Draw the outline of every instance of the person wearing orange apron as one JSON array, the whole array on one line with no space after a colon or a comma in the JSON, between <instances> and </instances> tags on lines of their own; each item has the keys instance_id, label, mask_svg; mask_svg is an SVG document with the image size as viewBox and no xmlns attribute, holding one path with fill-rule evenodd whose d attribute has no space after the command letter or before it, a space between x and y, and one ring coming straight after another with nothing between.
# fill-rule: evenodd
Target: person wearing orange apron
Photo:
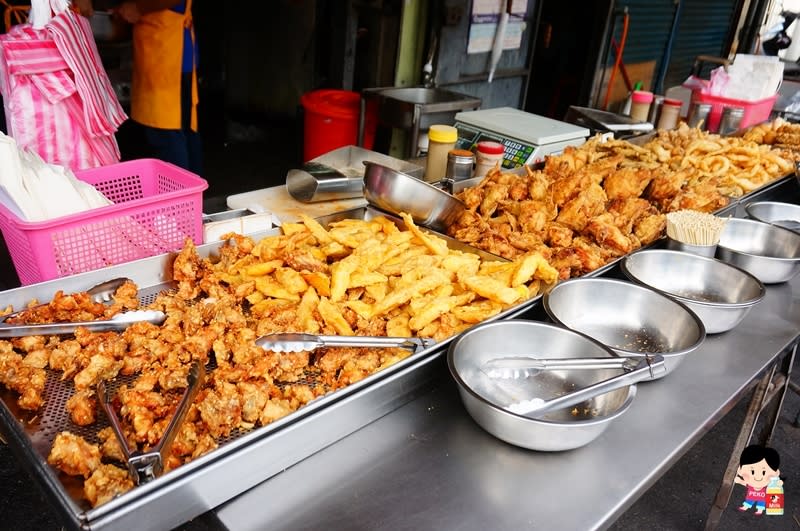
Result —
<instances>
[{"instance_id":1,"label":"person wearing orange apron","mask_svg":"<svg viewBox=\"0 0 800 531\"><path fill-rule=\"evenodd\" d=\"M116 14L133 25L133 74L131 93L131 119L143 126L145 138L155 157L175 164L198 174L202 173L202 153L197 121L197 61L196 44L192 22L191 8L192 0L138 0L122 2L115 10Z\"/></svg>"}]
</instances>

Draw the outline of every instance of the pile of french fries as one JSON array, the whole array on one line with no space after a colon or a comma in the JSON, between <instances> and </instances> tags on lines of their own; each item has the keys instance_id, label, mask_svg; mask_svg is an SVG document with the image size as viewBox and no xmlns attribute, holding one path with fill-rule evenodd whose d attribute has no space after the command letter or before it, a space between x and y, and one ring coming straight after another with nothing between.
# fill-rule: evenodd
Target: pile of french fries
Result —
<instances>
[{"instance_id":1,"label":"pile of french fries","mask_svg":"<svg viewBox=\"0 0 800 531\"><path fill-rule=\"evenodd\" d=\"M557 281L558 272L538 253L529 253L512 262L503 260L488 261L476 254L450 249L444 239L418 229L410 216L403 214L406 231L387 218L379 217L368 221L351 219L333 223L326 229L314 219L304 216L301 223L283 223L281 235L265 238L255 243L248 254L232 263L220 263L219 277L235 289L255 288L246 296L254 316L266 316L277 306L296 305L296 317L302 332L313 333L332 331L339 335L367 335L383 329L387 336L447 338L512 306L539 294L544 287Z\"/></svg>"}]
</instances>

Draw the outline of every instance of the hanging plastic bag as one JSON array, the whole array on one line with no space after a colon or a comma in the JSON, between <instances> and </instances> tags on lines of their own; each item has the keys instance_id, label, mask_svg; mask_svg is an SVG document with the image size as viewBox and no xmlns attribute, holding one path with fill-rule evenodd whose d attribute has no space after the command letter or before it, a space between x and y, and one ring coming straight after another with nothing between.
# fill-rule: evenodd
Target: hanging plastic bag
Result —
<instances>
[{"instance_id":1,"label":"hanging plastic bag","mask_svg":"<svg viewBox=\"0 0 800 531\"><path fill-rule=\"evenodd\" d=\"M14 138L19 146L36 152L47 162L62 165L74 170L102 166L119 162L120 154L114 134L127 117L121 107L101 62L88 20L70 10L68 0L32 0L28 23L15 26L5 35L0 35L0 92L3 96L8 134Z\"/></svg>"}]
</instances>

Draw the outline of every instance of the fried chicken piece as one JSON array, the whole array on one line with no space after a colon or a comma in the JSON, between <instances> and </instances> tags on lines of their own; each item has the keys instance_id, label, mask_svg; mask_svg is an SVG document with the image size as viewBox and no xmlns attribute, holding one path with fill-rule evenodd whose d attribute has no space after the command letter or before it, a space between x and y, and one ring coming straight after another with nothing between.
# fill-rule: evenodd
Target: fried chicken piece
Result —
<instances>
[{"instance_id":1,"label":"fried chicken piece","mask_svg":"<svg viewBox=\"0 0 800 531\"><path fill-rule=\"evenodd\" d=\"M19 394L18 404L22 409L31 410L39 410L44 403L43 393L46 382L46 370L24 364L24 357L13 352L0 352L0 383Z\"/></svg>"},{"instance_id":2,"label":"fried chicken piece","mask_svg":"<svg viewBox=\"0 0 800 531\"><path fill-rule=\"evenodd\" d=\"M242 407L240 403L239 392L236 385L228 382L215 380L213 389L204 389L202 398L198 394L197 408L204 423L211 435L216 438L228 436L232 430L240 426L242 419Z\"/></svg>"},{"instance_id":3,"label":"fried chicken piece","mask_svg":"<svg viewBox=\"0 0 800 531\"><path fill-rule=\"evenodd\" d=\"M65 473L72 476L82 476L87 479L101 464L101 455L98 446L88 443L84 438L67 431L57 434L47 459L48 463Z\"/></svg>"},{"instance_id":4,"label":"fried chicken piece","mask_svg":"<svg viewBox=\"0 0 800 531\"><path fill-rule=\"evenodd\" d=\"M293 412L294 410L288 400L281 398L271 398L266 404L259 417L259 421L261 425L267 425Z\"/></svg>"},{"instance_id":5,"label":"fried chicken piece","mask_svg":"<svg viewBox=\"0 0 800 531\"><path fill-rule=\"evenodd\" d=\"M89 362L88 356L78 341L74 339L69 339L62 341L50 351L48 363L51 369L63 371L62 379L70 379Z\"/></svg>"},{"instance_id":6,"label":"fried chicken piece","mask_svg":"<svg viewBox=\"0 0 800 531\"><path fill-rule=\"evenodd\" d=\"M268 387L262 382L257 383L251 382L239 382L236 385L240 395L240 399L242 410L241 416L243 421L250 424L257 422L261 413L270 397Z\"/></svg>"},{"instance_id":7,"label":"fried chicken piece","mask_svg":"<svg viewBox=\"0 0 800 531\"><path fill-rule=\"evenodd\" d=\"M46 341L45 337L40 335L36 335L32 336L28 336L13 338L10 343L18 350L25 352L29 352L41 349L45 347Z\"/></svg>"},{"instance_id":8,"label":"fried chicken piece","mask_svg":"<svg viewBox=\"0 0 800 531\"><path fill-rule=\"evenodd\" d=\"M121 404L120 413L130 422L137 441L146 441L157 419L162 418L167 415L171 408L170 400L159 392L155 391L140 391L123 385L117 393L115 401L119 400Z\"/></svg>"},{"instance_id":9,"label":"fried chicken piece","mask_svg":"<svg viewBox=\"0 0 800 531\"><path fill-rule=\"evenodd\" d=\"M554 181L550 187L550 196L557 207L562 208L590 186L593 184L589 175L584 173L579 174L571 174L560 178Z\"/></svg>"},{"instance_id":10,"label":"fried chicken piece","mask_svg":"<svg viewBox=\"0 0 800 531\"><path fill-rule=\"evenodd\" d=\"M508 197L509 187L508 185L498 184L493 184L488 186L478 209L482 217L487 218L491 217L495 212L500 202Z\"/></svg>"},{"instance_id":11,"label":"fried chicken piece","mask_svg":"<svg viewBox=\"0 0 800 531\"><path fill-rule=\"evenodd\" d=\"M615 224L626 234L632 232L634 225L644 216L658 213L654 206L648 201L643 198L629 198L611 200L608 205L608 212L614 214Z\"/></svg>"},{"instance_id":12,"label":"fried chicken piece","mask_svg":"<svg viewBox=\"0 0 800 531\"><path fill-rule=\"evenodd\" d=\"M528 197L530 200L541 201L546 199L549 197L548 190L551 181L545 173L541 171L533 171L529 170L529 166L525 166L528 171Z\"/></svg>"},{"instance_id":13,"label":"fried chicken piece","mask_svg":"<svg viewBox=\"0 0 800 531\"><path fill-rule=\"evenodd\" d=\"M640 196L653 178L652 172L647 169L625 168L621 168L609 174L603 181L603 187L607 195L610 200L629 198L635 198Z\"/></svg>"},{"instance_id":14,"label":"fried chicken piece","mask_svg":"<svg viewBox=\"0 0 800 531\"><path fill-rule=\"evenodd\" d=\"M97 400L93 390L79 390L67 400L66 409L73 423L80 426L87 426L92 424L96 421Z\"/></svg>"},{"instance_id":15,"label":"fried chicken piece","mask_svg":"<svg viewBox=\"0 0 800 531\"><path fill-rule=\"evenodd\" d=\"M646 245L658 239L665 233L666 227L666 216L662 214L653 214L642 217L635 225L634 234L640 241L642 245Z\"/></svg>"},{"instance_id":16,"label":"fried chicken piece","mask_svg":"<svg viewBox=\"0 0 800 531\"><path fill-rule=\"evenodd\" d=\"M134 483L128 471L111 464L101 464L84 483L84 494L87 500L91 503L92 507L97 507L130 490L134 487Z\"/></svg>"},{"instance_id":17,"label":"fried chicken piece","mask_svg":"<svg viewBox=\"0 0 800 531\"><path fill-rule=\"evenodd\" d=\"M588 186L575 197L566 203L555 220L575 231L579 232L583 231L589 219L603 212L607 201L606 195L602 188L596 184L592 184Z\"/></svg>"},{"instance_id":18,"label":"fried chicken piece","mask_svg":"<svg viewBox=\"0 0 800 531\"><path fill-rule=\"evenodd\" d=\"M576 274L581 275L593 271L605 265L615 255L611 255L597 244L589 240L585 236L580 236L573 239L573 245L581 264L580 270Z\"/></svg>"},{"instance_id":19,"label":"fried chicken piece","mask_svg":"<svg viewBox=\"0 0 800 531\"><path fill-rule=\"evenodd\" d=\"M23 364L32 367L42 369L47 368L50 355L50 351L45 348L30 350L23 360Z\"/></svg>"},{"instance_id":20,"label":"fried chicken piece","mask_svg":"<svg viewBox=\"0 0 800 531\"><path fill-rule=\"evenodd\" d=\"M645 197L655 202L660 205L665 205L680 192L684 185L689 179L694 171L693 169L683 169L683 170L672 172L664 172L654 177L645 193Z\"/></svg>"},{"instance_id":21,"label":"fried chicken piece","mask_svg":"<svg viewBox=\"0 0 800 531\"><path fill-rule=\"evenodd\" d=\"M544 242L552 247L568 247L571 245L574 234L573 230L558 222L550 222L545 225L544 230Z\"/></svg>"},{"instance_id":22,"label":"fried chicken piece","mask_svg":"<svg viewBox=\"0 0 800 531\"><path fill-rule=\"evenodd\" d=\"M76 389L80 391L89 389L95 386L101 381L113 379L119 372L123 365L123 362L101 354L94 354L89 360L89 364L82 370L76 374L73 380Z\"/></svg>"},{"instance_id":23,"label":"fried chicken piece","mask_svg":"<svg viewBox=\"0 0 800 531\"><path fill-rule=\"evenodd\" d=\"M126 463L126 459L121 445L111 426L104 428L97 433L98 438L101 442L100 447L102 457L122 463ZM132 440L128 442L129 448L136 448L136 442Z\"/></svg>"},{"instance_id":24,"label":"fried chicken piece","mask_svg":"<svg viewBox=\"0 0 800 531\"><path fill-rule=\"evenodd\" d=\"M630 239L616 226L613 214L607 212L592 218L587 224L585 230L585 234L591 235L600 246L613 249L615 253L626 254L632 250L632 244Z\"/></svg>"}]
</instances>

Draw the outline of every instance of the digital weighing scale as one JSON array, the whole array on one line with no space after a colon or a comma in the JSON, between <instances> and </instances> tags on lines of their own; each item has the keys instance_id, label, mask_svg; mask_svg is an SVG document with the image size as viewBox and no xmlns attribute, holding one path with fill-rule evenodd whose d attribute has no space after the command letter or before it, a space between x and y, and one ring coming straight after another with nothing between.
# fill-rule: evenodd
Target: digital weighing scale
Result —
<instances>
[{"instance_id":1,"label":"digital weighing scale","mask_svg":"<svg viewBox=\"0 0 800 531\"><path fill-rule=\"evenodd\" d=\"M582 145L591 132L587 128L529 113L509 107L460 112L455 115L455 126L458 131L457 148L473 150L479 141L489 140L501 143L506 148L502 167L508 169L542 161L546 155L561 153L565 147L572 145Z\"/></svg>"}]
</instances>

